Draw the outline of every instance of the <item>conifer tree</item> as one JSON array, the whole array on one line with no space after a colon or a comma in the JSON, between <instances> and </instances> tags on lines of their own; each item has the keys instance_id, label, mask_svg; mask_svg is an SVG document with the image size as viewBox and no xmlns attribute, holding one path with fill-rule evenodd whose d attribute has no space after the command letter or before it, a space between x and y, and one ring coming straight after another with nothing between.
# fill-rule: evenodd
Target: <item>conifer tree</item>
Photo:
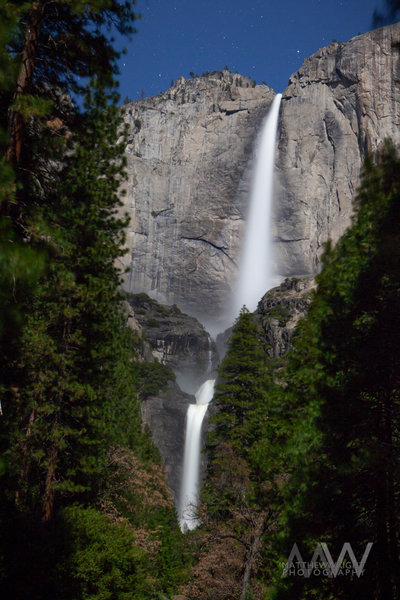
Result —
<instances>
[{"instance_id":1,"label":"conifer tree","mask_svg":"<svg viewBox=\"0 0 400 600\"><path fill-rule=\"evenodd\" d=\"M345 578L291 577L282 581L282 568L277 575L277 597L289 599L315 597L342 599L365 597L377 600L394 600L399 595L399 541L397 524L400 512L399 432L400 428L398 331L400 310L400 160L393 146L387 143L376 166L368 159L364 168L361 188L356 201L358 211L352 226L334 249L327 247L322 271L318 278L318 290L306 318L300 326L288 371L289 386L282 390L281 399L292 422L292 431L286 451L290 458L290 480L284 495L284 510L281 524L285 550L278 560L285 561L295 541L309 560L318 542L327 542L332 556L337 558L345 542L350 542L359 561L368 543L374 544L362 577L349 574Z\"/></svg>"},{"instance_id":2,"label":"conifer tree","mask_svg":"<svg viewBox=\"0 0 400 600\"><path fill-rule=\"evenodd\" d=\"M106 109L104 93L97 91L89 101L93 108L88 108L79 138L65 162L56 198L48 198L45 211L37 216L36 225L47 238L52 255L46 275L36 293L30 314L25 324L15 376L17 388L19 380L24 382L16 397L5 406L5 419L11 429L13 423L20 423L10 449L10 464L19 469L18 480L31 493L35 482L38 487L37 496L43 498L43 516L47 519L51 516L56 486L59 491L84 490L87 485L83 473L96 472L96 455L101 444L97 422L101 417L101 388L110 376L113 354L113 339L118 329L119 279L114 263L121 251L124 222L114 216L120 203L117 193L123 166L121 156L122 146L114 143L119 123L115 108Z\"/></svg>"},{"instance_id":3,"label":"conifer tree","mask_svg":"<svg viewBox=\"0 0 400 600\"><path fill-rule=\"evenodd\" d=\"M6 157L8 142L6 127L6 120L0 118L0 403L4 404L4 394L10 382L9 375L9 363L15 358L17 350L16 345L24 317L24 306L31 295L39 276L43 273L44 263L44 256L42 252L36 251L24 243L24 239L15 232L12 221L3 210L6 204L15 204L16 200L17 184L13 167L9 163ZM16 29L18 18L18 7L10 3L3 3L0 7L0 106L6 108L7 102L14 85L14 76L13 60L9 52L9 46L11 38ZM0 458L0 472L4 467L4 462Z\"/></svg>"},{"instance_id":4,"label":"conifer tree","mask_svg":"<svg viewBox=\"0 0 400 600\"><path fill-rule=\"evenodd\" d=\"M267 356L253 315L244 306L234 325L225 357L219 369L219 379L213 403L217 411L211 418L212 430L208 437L209 464L207 477L202 494L204 504L201 515L207 533L207 552L202 555L195 571L196 579L189 588L190 594L202 600L209 597L207 592L212 586L216 598L227 599L234 595L242 600L252 596L253 585L257 586L257 594L261 594L261 586L255 583L254 577L259 561L259 555L265 533L272 524L273 514L271 503L271 494L273 486L266 482L258 461L258 445L266 433L270 418L268 392L272 384ZM229 565L229 579L221 578L221 573L213 567L215 560Z\"/></svg>"},{"instance_id":5,"label":"conifer tree","mask_svg":"<svg viewBox=\"0 0 400 600\"><path fill-rule=\"evenodd\" d=\"M0 59L9 69L0 81L1 97L0 123L3 129L0 169L4 177L0 185L2 250L0 278L5 284L0 297L5 318L0 324L2 413L0 427L0 445L3 457L0 471L2 490L0 501L1 550L0 587L4 597L35 598L57 597L58 593L51 585L52 570L69 545L60 528L60 508L77 500L84 503L93 500L101 480L110 441L107 419L111 412L110 403L117 399L110 391L115 375L116 344L120 343L123 321L120 311L119 275L114 262L122 250L124 219L119 218L118 190L124 174L123 135L117 110L114 79L117 54L104 30L112 24L124 34L132 30L132 1L125 2L63 2L7 3L1 25L10 23L8 39L1 39ZM65 548L56 547L58 538L66 543ZM131 400L124 394L121 403Z\"/></svg>"},{"instance_id":6,"label":"conifer tree","mask_svg":"<svg viewBox=\"0 0 400 600\"><path fill-rule=\"evenodd\" d=\"M124 222L116 216L119 204L117 193L123 170L123 144L116 144L120 122L114 105L117 97L114 91L117 53L104 31L112 26L126 34L133 32L132 0L112 2L59 2L9 3L3 15L12 25L8 40L2 47L2 56L10 74L1 91L4 100L0 118L9 135L3 146L2 163L12 185L2 186L3 233L17 245L21 242L33 258L47 256L47 267L33 298L20 307L26 318L18 352L12 351L17 338L5 340L3 355L8 366L3 375L8 388L4 400L5 415L2 442L9 455L8 464L18 503L27 493L36 509L41 496L43 516L47 520L52 514L55 480L60 490L69 486L84 490L88 482L72 481L71 464L76 473L95 470L92 426L99 418L95 391L108 376L111 341L117 330L119 298L119 277L113 263L121 251ZM61 477L56 465L74 438L83 455L77 460L77 449ZM11 305L25 289L14 275ZM41 477L33 468L32 478L28 477L32 465L40 466ZM82 109L77 103L79 95L85 94ZM67 412L60 421L60 414L67 405ZM73 406L77 413L66 416Z\"/></svg>"},{"instance_id":7,"label":"conifer tree","mask_svg":"<svg viewBox=\"0 0 400 600\"><path fill-rule=\"evenodd\" d=\"M234 446L241 455L246 456L249 448L253 443L256 432L254 426L260 413L260 407L265 407L265 389L268 380L266 354L258 335L257 326L253 316L244 306L232 330L226 355L219 369L219 380L214 398L214 402L219 410L213 419L215 426L215 437L221 441L228 442Z\"/></svg>"}]
</instances>

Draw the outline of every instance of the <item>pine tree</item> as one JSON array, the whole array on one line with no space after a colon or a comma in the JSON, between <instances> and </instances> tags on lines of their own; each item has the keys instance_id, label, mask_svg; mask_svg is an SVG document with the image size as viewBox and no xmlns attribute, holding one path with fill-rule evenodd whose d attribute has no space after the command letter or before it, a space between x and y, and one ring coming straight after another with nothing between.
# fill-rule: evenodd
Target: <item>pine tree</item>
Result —
<instances>
[{"instance_id":1,"label":"pine tree","mask_svg":"<svg viewBox=\"0 0 400 600\"><path fill-rule=\"evenodd\" d=\"M74 467L77 473L96 471L91 450L94 423L99 420L97 390L109 373L112 339L118 328L119 276L113 263L121 251L124 222L117 215L119 203L117 192L123 172L123 143L116 144L120 122L114 107L117 97L114 91L117 53L104 31L112 26L125 35L132 32L133 2L40 2L8 3L1 14L10 29L1 48L1 59L7 68L1 91L3 102L0 117L9 139L4 139L2 164L9 180L1 189L1 201L3 244L13 243L8 256L22 255L22 268L37 259L38 267L46 259L46 270L34 295L18 307L18 299L27 287L18 277L18 267L1 269L2 279L13 278L5 293L3 305L25 316L21 339L11 333L5 339L2 353L8 368L2 373L6 391L3 404L5 412L2 444L9 454L8 465L19 504L27 493L37 510L37 500L41 495L44 519L52 514L55 479L59 487L85 489L88 484L74 479L69 466L60 481L56 465L74 439L83 454ZM40 475L34 472L28 477L32 465L40 465ZM30 278L35 278L41 270L32 266ZM67 415L59 416L67 404ZM67 416L74 406L77 414Z\"/></svg>"},{"instance_id":2,"label":"pine tree","mask_svg":"<svg viewBox=\"0 0 400 600\"><path fill-rule=\"evenodd\" d=\"M259 415L260 407L265 408L265 390L268 379L266 354L259 337L256 323L253 316L244 306L232 330L226 355L219 369L219 380L216 390L214 401L218 411L213 420L215 427L215 436L217 440L227 442L236 448L241 455L246 456L249 448L253 444L256 432L253 426Z\"/></svg>"},{"instance_id":3,"label":"pine tree","mask_svg":"<svg viewBox=\"0 0 400 600\"><path fill-rule=\"evenodd\" d=\"M289 387L282 391L281 399L292 419L292 431L287 448L290 459L291 478L285 493L285 505L281 524L285 550L279 561L285 561L294 542L298 542L309 560L318 542L326 541L333 556L338 556L344 542L350 542L357 557L361 557L368 542L374 544L363 577L349 576L334 579L291 577L286 581L277 573L279 598L355 598L364 597L382 600L397 599L399 592L399 544L397 523L399 516L400 469L398 464L400 417L399 394L399 353L396 332L400 326L400 254L399 250L400 188L400 162L394 147L388 142L376 166L368 159L364 168L362 186L356 201L358 209L353 225L334 248L327 248L321 273L318 277L318 290L306 319L301 324L288 370Z\"/></svg>"},{"instance_id":4,"label":"pine tree","mask_svg":"<svg viewBox=\"0 0 400 600\"><path fill-rule=\"evenodd\" d=\"M159 593L172 593L175 582L182 578L183 547L162 469L155 461L156 452L140 422L138 384L150 388L145 365L137 366L137 340L125 326L121 309L120 274L114 264L122 252L125 220L120 214L120 186L124 176L124 139L114 82L117 56L108 30L115 26L122 34L132 31L132 1L40 2L6 4L12 25L2 47L0 60L11 67L7 86L0 81L1 106L0 118L3 129L1 174L7 174L0 185L3 238L0 242L6 260L0 264L4 321L0 320L0 339L2 343L1 387L4 412L0 422L0 446L5 460L0 465L2 492L0 499L0 596L8 598L38 600L88 598L150 598ZM148 501L155 488L157 503ZM104 503L119 498L111 508Z\"/></svg>"},{"instance_id":5,"label":"pine tree","mask_svg":"<svg viewBox=\"0 0 400 600\"><path fill-rule=\"evenodd\" d=\"M265 533L272 524L273 516L271 501L273 494L273 482L265 480L264 473L258 461L258 446L266 433L271 418L268 392L272 386L270 368L265 350L253 315L244 306L232 330L226 355L219 369L219 379L213 403L217 411L211 418L212 430L208 437L209 464L207 477L202 494L204 504L201 513L205 529L208 534L205 547L195 571L196 579L188 589L194 598L205 599L211 586L216 598L227 599L234 595L242 600L252 595L253 584L257 586L257 594L261 594L261 586L255 583L254 575L259 564L259 556ZM224 578L214 565L216 560L229 566L229 579Z\"/></svg>"},{"instance_id":6,"label":"pine tree","mask_svg":"<svg viewBox=\"0 0 400 600\"><path fill-rule=\"evenodd\" d=\"M36 293L30 314L26 320L15 374L18 391L13 400L5 403L5 419L11 430L14 423L20 423L9 451L11 465L20 472L16 473L18 490L31 494L36 482L38 498L43 498L43 517L48 520L52 513L55 489L66 491L83 491L88 484L83 473L97 473L96 456L102 444L97 423L101 418L101 388L110 376L113 354L113 339L118 329L119 277L114 264L121 251L124 221L116 218L115 213L120 203L117 195L123 164L121 157L122 147L114 142L119 122L114 108L106 109L102 93L98 92L92 109L88 109L79 137L80 142L66 159L62 175L63 184L58 187L58 198L47 203L45 213L38 215L37 225L48 240L52 255L46 275Z\"/></svg>"},{"instance_id":7,"label":"pine tree","mask_svg":"<svg viewBox=\"0 0 400 600\"><path fill-rule=\"evenodd\" d=\"M133 18L131 2L38 2L32 3L8 3L1 15L10 27L8 38L1 39L0 60L7 66L6 77L1 79L1 124L3 128L1 171L5 176L1 184L1 248L5 250L0 267L0 278L5 284L1 296L4 319L0 328L2 358L1 373L2 409L0 443L3 456L0 510L1 540L1 589L7 597L53 597L58 594L51 586L51 561L64 555L56 541L60 507L75 500L87 502L95 496L107 458L109 439L106 419L110 412L109 402L116 397L107 393L115 376L114 361L123 321L120 311L119 275L114 262L121 252L124 222L118 215L120 202L117 193L124 174L123 141L113 82L117 55L103 29L112 23L123 33L130 32Z\"/></svg>"},{"instance_id":8,"label":"pine tree","mask_svg":"<svg viewBox=\"0 0 400 600\"><path fill-rule=\"evenodd\" d=\"M39 276L43 273L44 263L44 256L42 252L35 251L26 244L21 236L17 235L14 230L13 223L1 209L7 203L15 203L17 184L14 170L5 157L8 144L8 138L6 130L6 121L0 119L0 416L2 412L2 403L5 391L10 383L9 376L9 362L15 358L17 350L16 345L24 318L24 306L31 295ZM10 3L3 3L0 7L0 106L5 106L14 84L14 76L13 61L9 51L9 46L12 34L15 30L18 18L18 8ZM4 461L0 458L0 473L3 473Z\"/></svg>"}]
</instances>

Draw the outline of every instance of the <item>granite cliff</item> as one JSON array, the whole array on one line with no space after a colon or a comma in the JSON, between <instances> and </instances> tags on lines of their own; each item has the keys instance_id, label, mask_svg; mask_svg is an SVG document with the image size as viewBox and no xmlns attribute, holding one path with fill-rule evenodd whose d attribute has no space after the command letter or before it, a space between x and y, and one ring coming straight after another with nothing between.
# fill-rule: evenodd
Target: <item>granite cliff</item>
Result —
<instances>
[{"instance_id":1,"label":"granite cliff","mask_svg":"<svg viewBox=\"0 0 400 600\"><path fill-rule=\"evenodd\" d=\"M124 200L124 208L130 213L130 223L127 233L128 254L123 258L123 264L132 268L125 281L125 290L132 292L146 292L165 304L177 304L188 313L203 316L221 314L227 306L236 272L243 221L243 208L248 191L248 178L243 177L250 157L254 138L275 93L265 85L254 85L250 79L223 70L187 80L182 77L166 93L127 105L125 111L125 120L129 125L131 134L127 148L129 180L126 187L127 194Z\"/></svg>"},{"instance_id":2,"label":"granite cliff","mask_svg":"<svg viewBox=\"0 0 400 600\"><path fill-rule=\"evenodd\" d=\"M152 360L156 357L173 368L179 378L155 397L146 399L142 406L143 422L149 426L167 466L169 482L177 499L179 487L186 410L193 397L189 395L215 366L217 354L215 345L193 314L206 323L226 322L237 272L252 170L254 144L256 135L274 97L274 92L265 85L255 85L247 78L223 70L188 80L181 78L164 94L128 104L123 114L131 135L126 150L129 175L122 210L129 212L130 222L127 233L127 252L121 263L132 268L123 282L126 292L139 294L131 304L130 325L143 336L143 347ZM386 136L400 144L400 23L353 38L348 43L333 43L308 58L301 69L292 76L282 98L276 157L277 182L273 234L280 275L287 278L280 286L267 292L259 302L256 317L271 358L281 360L289 350L297 322L307 311L324 244L329 239L337 241L351 221L353 198L358 186L361 166L366 153L376 153ZM218 350L223 353L229 329L217 339ZM189 373L194 388L185 389L184 373ZM173 306L160 306L152 298ZM193 316L182 315L181 309Z\"/></svg>"},{"instance_id":3,"label":"granite cliff","mask_svg":"<svg viewBox=\"0 0 400 600\"><path fill-rule=\"evenodd\" d=\"M131 129L127 152L129 176L124 204L130 215L127 242L129 252L121 261L132 268L125 281L125 289L132 292L145 292L165 303L174 304L204 320L218 318L229 304L240 252L239 241L242 232L251 172L252 150L256 134L275 93L265 85L255 85L247 78L222 71L187 80L180 78L166 93L126 105L125 119ZM274 235L280 274L286 276L316 274L324 242L328 239L337 240L351 221L352 197L358 185L361 164L367 152L375 152L386 136L400 143L400 23L355 37L346 43L333 43L308 58L301 69L290 78L289 85L283 94L278 136L277 170L279 183L276 196Z\"/></svg>"},{"instance_id":4,"label":"granite cliff","mask_svg":"<svg viewBox=\"0 0 400 600\"><path fill-rule=\"evenodd\" d=\"M398 144L400 137L400 22L356 37L345 43L333 43L306 59L301 69L291 77L282 99L277 164L280 187L277 194L275 218L275 240L280 260L280 273L286 275L315 274L318 270L324 242L331 238L335 243L350 223L353 197L358 186L361 166L367 153L375 153L385 138L390 137Z\"/></svg>"}]
</instances>

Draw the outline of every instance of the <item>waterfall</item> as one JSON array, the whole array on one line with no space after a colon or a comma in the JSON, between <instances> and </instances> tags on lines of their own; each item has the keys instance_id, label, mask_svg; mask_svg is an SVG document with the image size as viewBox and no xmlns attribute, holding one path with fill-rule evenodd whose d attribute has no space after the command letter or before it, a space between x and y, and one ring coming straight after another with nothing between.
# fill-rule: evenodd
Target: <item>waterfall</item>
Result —
<instances>
[{"instance_id":1,"label":"waterfall","mask_svg":"<svg viewBox=\"0 0 400 600\"><path fill-rule=\"evenodd\" d=\"M260 299L273 285L273 270L271 232L271 213L273 194L273 177L276 134L280 104L282 94L277 94L263 123L256 145L256 158L250 198L249 211L247 217L245 237L239 272L238 284L235 301L235 317L239 312L243 304L251 311L255 310Z\"/></svg>"},{"instance_id":2,"label":"waterfall","mask_svg":"<svg viewBox=\"0 0 400 600\"><path fill-rule=\"evenodd\" d=\"M271 243L271 212L273 192L273 179L276 132L282 94L277 94L264 121L256 145L256 159L242 257L240 266L235 308L235 317L244 303L250 311L254 311L260 298L273 286L273 277ZM187 411L183 471L181 493L178 513L180 526L183 532L196 528L199 524L197 509L199 500L201 436L202 423L209 404L213 397L215 380L210 379L201 385L196 394L196 404L190 404ZM208 373L212 371L212 360L211 341L209 338Z\"/></svg>"},{"instance_id":3,"label":"waterfall","mask_svg":"<svg viewBox=\"0 0 400 600\"><path fill-rule=\"evenodd\" d=\"M213 397L215 380L207 380L200 387L196 393L196 404L189 405L187 413L183 471L179 512L179 520L181 531L191 530L195 528L200 524L196 516L196 511L198 506L199 494L200 457L201 447L201 432L203 420L209 404Z\"/></svg>"}]
</instances>

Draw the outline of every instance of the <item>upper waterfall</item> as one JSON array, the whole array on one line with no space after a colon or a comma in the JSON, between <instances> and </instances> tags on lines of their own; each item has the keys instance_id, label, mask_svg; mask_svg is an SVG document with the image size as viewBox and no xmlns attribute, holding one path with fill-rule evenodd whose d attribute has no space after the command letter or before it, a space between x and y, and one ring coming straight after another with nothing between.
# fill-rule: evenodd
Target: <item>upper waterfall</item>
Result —
<instances>
[{"instance_id":1,"label":"upper waterfall","mask_svg":"<svg viewBox=\"0 0 400 600\"><path fill-rule=\"evenodd\" d=\"M268 289L272 288L274 275L273 268L271 233L271 220L273 193L273 184L275 144L280 105L282 94L277 94L263 123L256 145L256 157L250 197L249 211L247 217L243 249L240 264L238 282L234 305L236 317L242 306L246 305L250 311L254 311L258 302Z\"/></svg>"}]
</instances>

